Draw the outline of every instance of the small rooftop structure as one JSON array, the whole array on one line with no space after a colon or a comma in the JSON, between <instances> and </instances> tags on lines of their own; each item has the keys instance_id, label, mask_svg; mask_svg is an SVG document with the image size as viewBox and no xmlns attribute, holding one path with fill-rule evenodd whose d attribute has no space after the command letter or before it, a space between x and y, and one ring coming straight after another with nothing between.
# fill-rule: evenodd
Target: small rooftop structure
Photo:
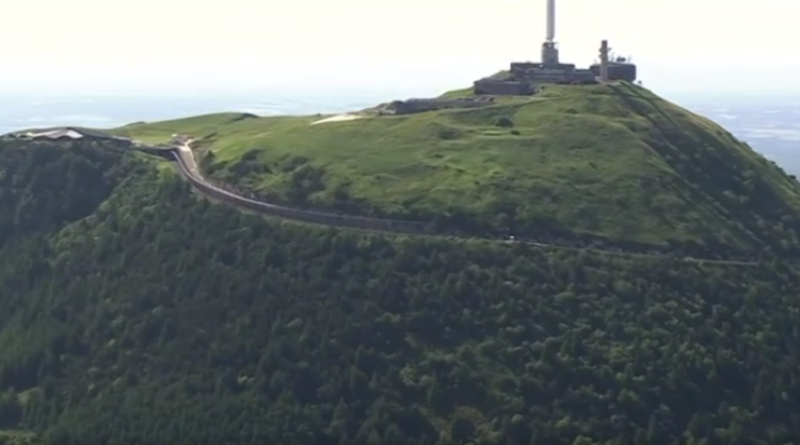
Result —
<instances>
[{"instance_id":1,"label":"small rooftop structure","mask_svg":"<svg viewBox=\"0 0 800 445\"><path fill-rule=\"evenodd\" d=\"M172 134L171 139L169 143L175 145L183 145L190 141L192 139L191 136L187 135L177 134Z\"/></svg>"},{"instance_id":2,"label":"small rooftop structure","mask_svg":"<svg viewBox=\"0 0 800 445\"><path fill-rule=\"evenodd\" d=\"M131 139L114 135L99 131L74 127L64 127L42 130L36 130L18 134L16 136L23 139L46 140L106 140L127 143L132 143Z\"/></svg>"},{"instance_id":3,"label":"small rooftop structure","mask_svg":"<svg viewBox=\"0 0 800 445\"><path fill-rule=\"evenodd\" d=\"M80 139L84 137L84 135L72 129L67 128L65 129L59 129L49 130L38 132L29 132L23 135L29 138L34 139L51 139L55 140L66 139Z\"/></svg>"}]
</instances>

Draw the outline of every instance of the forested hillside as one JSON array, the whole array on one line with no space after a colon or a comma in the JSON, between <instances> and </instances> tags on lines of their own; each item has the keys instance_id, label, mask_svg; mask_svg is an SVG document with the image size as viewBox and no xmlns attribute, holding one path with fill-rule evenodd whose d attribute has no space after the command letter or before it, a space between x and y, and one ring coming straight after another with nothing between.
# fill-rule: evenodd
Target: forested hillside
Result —
<instances>
[{"instance_id":1,"label":"forested hillside","mask_svg":"<svg viewBox=\"0 0 800 445\"><path fill-rule=\"evenodd\" d=\"M522 444L782 444L800 440L800 284L795 270L779 261L755 266L712 266L680 261L545 251L517 245L438 238L391 237L266 220L198 197L175 174L167 174L142 158L101 146L0 146L0 223L3 229L0 268L0 442L50 444Z\"/></svg>"}]
</instances>

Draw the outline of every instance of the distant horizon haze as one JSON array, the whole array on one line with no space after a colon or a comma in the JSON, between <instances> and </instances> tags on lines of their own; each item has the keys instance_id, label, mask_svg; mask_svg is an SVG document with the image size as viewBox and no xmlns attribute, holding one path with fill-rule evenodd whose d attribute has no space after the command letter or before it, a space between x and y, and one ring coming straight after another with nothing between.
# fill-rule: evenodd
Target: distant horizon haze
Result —
<instances>
[{"instance_id":1,"label":"distant horizon haze","mask_svg":"<svg viewBox=\"0 0 800 445\"><path fill-rule=\"evenodd\" d=\"M328 90L343 91L434 93L470 86L473 80L506 68L511 61L537 60L545 31L545 0L281 0L271 1L219 0L193 1L169 0L8 0L0 2L0 15L14 18L0 27L0 40L4 42L4 56L0 61L0 93L56 95L95 94L226 94L281 89L323 94ZM605 38L621 56L632 55L645 86L661 94L745 94L751 96L800 93L800 59L794 57L789 43L800 40L800 31L792 22L800 13L800 3L778 0L602 0L558 0L556 36L563 60L585 67L595 61L600 40Z\"/></svg>"}]
</instances>

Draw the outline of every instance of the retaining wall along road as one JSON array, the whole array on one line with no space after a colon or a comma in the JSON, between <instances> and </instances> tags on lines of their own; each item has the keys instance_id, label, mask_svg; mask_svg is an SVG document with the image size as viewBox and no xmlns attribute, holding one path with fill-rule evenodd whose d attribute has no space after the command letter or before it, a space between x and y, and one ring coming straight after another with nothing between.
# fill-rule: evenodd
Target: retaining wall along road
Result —
<instances>
[{"instance_id":1,"label":"retaining wall along road","mask_svg":"<svg viewBox=\"0 0 800 445\"><path fill-rule=\"evenodd\" d=\"M251 199L223 189L210 183L197 172L193 171L188 165L194 161L183 158L187 154L176 148L170 152L178 165L181 172L194 187L207 196L263 214L299 221L347 228L394 233L402 233L422 235L447 235L435 231L435 226L431 223L350 216L296 209ZM721 264L740 266L757 266L760 261L749 258L707 258L688 256L674 257L669 253L653 253L638 251L627 251L621 248L609 248L575 245L564 245L518 239L512 243L551 249L577 251L591 251L605 254L625 256L654 257L670 257L674 260L700 263ZM193 156L190 151L187 156Z\"/></svg>"},{"instance_id":2,"label":"retaining wall along road","mask_svg":"<svg viewBox=\"0 0 800 445\"><path fill-rule=\"evenodd\" d=\"M192 172L188 165L189 161L185 160L181 150L173 150L173 155L178 164L180 169L193 186L211 197L233 203L250 210L269 215L312 223L360 229L399 233L426 234L434 234L433 225L419 222L349 216L291 208L246 198L242 196L222 189L211 184L203 178Z\"/></svg>"}]
</instances>

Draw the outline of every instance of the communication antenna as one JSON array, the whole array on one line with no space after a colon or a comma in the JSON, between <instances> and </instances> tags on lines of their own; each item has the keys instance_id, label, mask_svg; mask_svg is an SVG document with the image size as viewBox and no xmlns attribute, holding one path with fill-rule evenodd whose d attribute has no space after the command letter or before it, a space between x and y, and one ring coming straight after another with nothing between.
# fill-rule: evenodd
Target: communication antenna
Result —
<instances>
[{"instance_id":1,"label":"communication antenna","mask_svg":"<svg viewBox=\"0 0 800 445\"><path fill-rule=\"evenodd\" d=\"M550 43L554 42L555 36L555 0L547 0L547 10L546 33L546 42Z\"/></svg>"},{"instance_id":2,"label":"communication antenna","mask_svg":"<svg viewBox=\"0 0 800 445\"><path fill-rule=\"evenodd\" d=\"M602 40L601 45L599 50L600 62L600 71L599 80L602 82L607 82L609 79L609 53L611 49L608 45L608 40Z\"/></svg>"}]
</instances>

